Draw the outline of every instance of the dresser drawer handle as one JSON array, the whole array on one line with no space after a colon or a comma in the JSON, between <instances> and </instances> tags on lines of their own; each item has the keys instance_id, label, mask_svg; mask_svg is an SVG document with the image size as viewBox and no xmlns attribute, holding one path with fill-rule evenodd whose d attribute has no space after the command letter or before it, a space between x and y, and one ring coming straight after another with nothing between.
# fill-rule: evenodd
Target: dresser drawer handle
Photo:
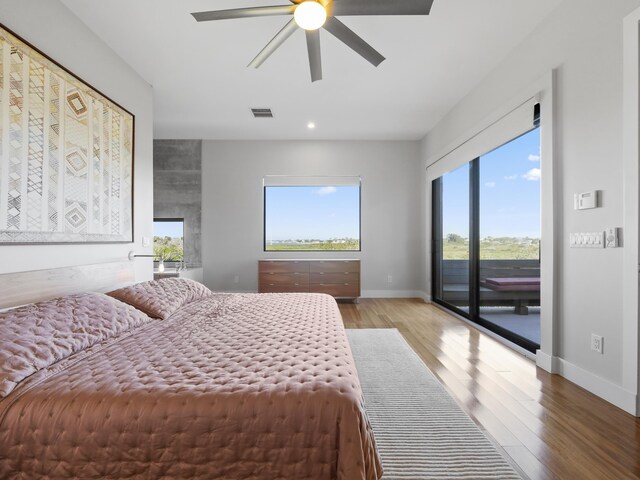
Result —
<instances>
[{"instance_id":1,"label":"dresser drawer handle","mask_svg":"<svg viewBox=\"0 0 640 480\"><path fill-rule=\"evenodd\" d=\"M271 283L270 282L269 286L275 286L275 284Z\"/></svg>"},{"instance_id":2,"label":"dresser drawer handle","mask_svg":"<svg viewBox=\"0 0 640 480\"><path fill-rule=\"evenodd\" d=\"M294 286L299 286L299 283L294 283Z\"/></svg>"}]
</instances>

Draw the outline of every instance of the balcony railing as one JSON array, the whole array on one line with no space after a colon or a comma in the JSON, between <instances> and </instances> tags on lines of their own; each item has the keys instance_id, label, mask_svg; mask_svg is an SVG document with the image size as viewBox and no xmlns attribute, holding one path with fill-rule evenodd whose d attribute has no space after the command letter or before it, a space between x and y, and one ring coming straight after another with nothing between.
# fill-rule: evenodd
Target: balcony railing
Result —
<instances>
[{"instance_id":1,"label":"balcony railing","mask_svg":"<svg viewBox=\"0 0 640 480\"><path fill-rule=\"evenodd\" d=\"M481 307L508 306L513 306L517 313L526 314L528 306L540 306L540 262L536 260L517 260L480 260L480 295L479 302ZM469 262L465 260L442 260L442 299L456 306L462 307L469 306Z\"/></svg>"}]
</instances>

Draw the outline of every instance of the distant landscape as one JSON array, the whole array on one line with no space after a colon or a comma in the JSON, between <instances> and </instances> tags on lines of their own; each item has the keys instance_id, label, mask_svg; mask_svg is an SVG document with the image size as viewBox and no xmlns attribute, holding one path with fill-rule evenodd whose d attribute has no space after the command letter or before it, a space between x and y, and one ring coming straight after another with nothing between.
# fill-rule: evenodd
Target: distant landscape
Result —
<instances>
[{"instance_id":1,"label":"distant landscape","mask_svg":"<svg viewBox=\"0 0 640 480\"><path fill-rule=\"evenodd\" d=\"M158 236L154 236L154 242L153 247L155 260L174 261L184 261L184 256L183 237L172 237L166 236L162 237Z\"/></svg>"},{"instance_id":2,"label":"distant landscape","mask_svg":"<svg viewBox=\"0 0 640 480\"><path fill-rule=\"evenodd\" d=\"M539 259L540 244L540 240L536 238L522 237L485 237L480 240L480 260L500 260L505 259L516 260ZM456 234L449 234L443 240L443 259L447 260L462 259L469 259L469 239Z\"/></svg>"},{"instance_id":3,"label":"distant landscape","mask_svg":"<svg viewBox=\"0 0 640 480\"><path fill-rule=\"evenodd\" d=\"M340 251L357 251L361 248L359 240L351 238L339 238L335 239L324 240L316 239L293 239L269 241L264 248L268 251L312 251L317 250Z\"/></svg>"}]
</instances>

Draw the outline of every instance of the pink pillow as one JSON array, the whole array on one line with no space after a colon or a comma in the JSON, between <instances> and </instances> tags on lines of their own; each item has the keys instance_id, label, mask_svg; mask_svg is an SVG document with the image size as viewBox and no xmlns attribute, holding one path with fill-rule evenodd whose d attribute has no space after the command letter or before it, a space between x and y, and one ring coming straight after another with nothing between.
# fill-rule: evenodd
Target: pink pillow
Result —
<instances>
[{"instance_id":1,"label":"pink pillow","mask_svg":"<svg viewBox=\"0 0 640 480\"><path fill-rule=\"evenodd\" d=\"M0 313L0 398L4 398L25 378L75 353L151 321L148 316L132 307L102 294L88 293L57 298Z\"/></svg>"},{"instance_id":2,"label":"pink pillow","mask_svg":"<svg viewBox=\"0 0 640 480\"><path fill-rule=\"evenodd\" d=\"M211 291L205 286L193 280L181 278L168 278L160 280L144 282L106 293L110 296L129 304L155 318L166 319L182 306L210 295Z\"/></svg>"}]
</instances>

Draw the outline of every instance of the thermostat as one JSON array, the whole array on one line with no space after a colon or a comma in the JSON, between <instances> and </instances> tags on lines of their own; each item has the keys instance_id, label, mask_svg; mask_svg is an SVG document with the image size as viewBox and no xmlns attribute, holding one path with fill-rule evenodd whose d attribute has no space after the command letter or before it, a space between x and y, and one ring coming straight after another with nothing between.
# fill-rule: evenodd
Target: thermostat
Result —
<instances>
[{"instance_id":1,"label":"thermostat","mask_svg":"<svg viewBox=\"0 0 640 480\"><path fill-rule=\"evenodd\" d=\"M593 190L591 191L585 192L574 195L574 209L577 210L593 209L598 207L598 190Z\"/></svg>"}]
</instances>

